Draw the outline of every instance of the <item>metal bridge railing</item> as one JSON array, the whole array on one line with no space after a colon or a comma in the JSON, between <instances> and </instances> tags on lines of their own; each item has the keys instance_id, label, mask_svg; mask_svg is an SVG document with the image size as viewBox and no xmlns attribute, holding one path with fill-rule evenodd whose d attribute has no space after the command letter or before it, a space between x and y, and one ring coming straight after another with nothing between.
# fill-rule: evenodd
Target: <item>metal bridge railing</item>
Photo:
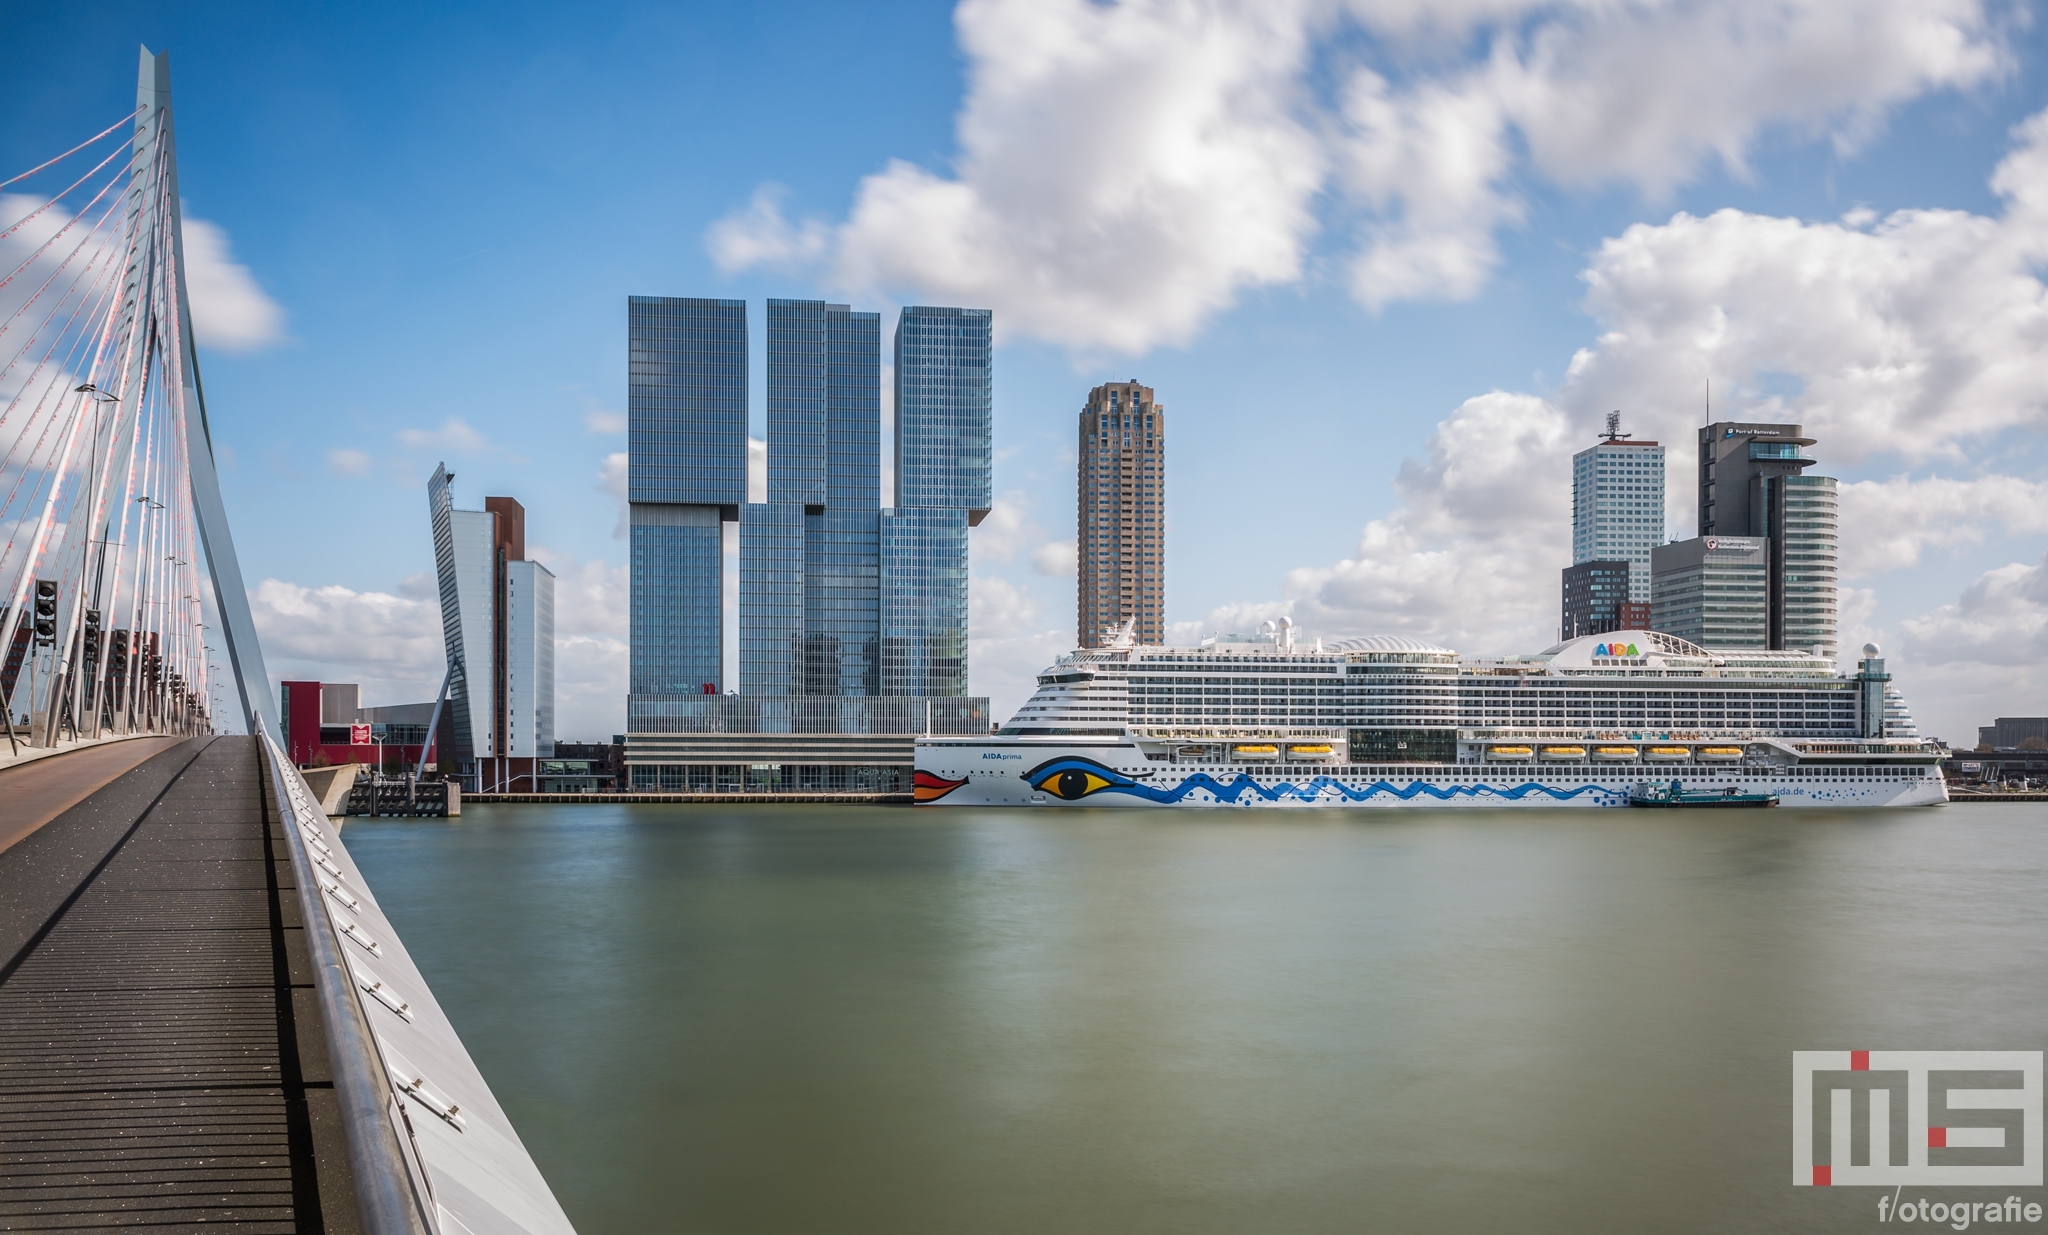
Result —
<instances>
[{"instance_id":1,"label":"metal bridge railing","mask_svg":"<svg viewBox=\"0 0 2048 1235\"><path fill-rule=\"evenodd\" d=\"M308 786L270 734L260 735L281 810L333 1071L361 1224L366 1235L471 1235L486 1231L521 1231L541 1235L574 1235L573 1228L360 875Z\"/></svg>"}]
</instances>

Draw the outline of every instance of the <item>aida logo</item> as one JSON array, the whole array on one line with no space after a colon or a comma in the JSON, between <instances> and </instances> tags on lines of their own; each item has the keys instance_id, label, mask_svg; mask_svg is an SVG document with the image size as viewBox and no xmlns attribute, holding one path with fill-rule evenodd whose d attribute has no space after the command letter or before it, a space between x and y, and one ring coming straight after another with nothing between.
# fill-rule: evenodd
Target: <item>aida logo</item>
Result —
<instances>
[{"instance_id":1,"label":"aida logo","mask_svg":"<svg viewBox=\"0 0 2048 1235\"><path fill-rule=\"evenodd\" d=\"M1635 644L1611 644L1603 643L1596 646L1592 655L1599 657L1637 657L1642 655Z\"/></svg>"}]
</instances>

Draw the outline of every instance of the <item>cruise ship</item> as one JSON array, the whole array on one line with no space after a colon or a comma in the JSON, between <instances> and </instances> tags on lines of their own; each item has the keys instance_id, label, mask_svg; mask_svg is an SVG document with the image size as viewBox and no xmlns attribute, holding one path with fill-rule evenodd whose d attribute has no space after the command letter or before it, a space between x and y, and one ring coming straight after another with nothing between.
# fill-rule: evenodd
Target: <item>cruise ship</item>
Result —
<instances>
[{"instance_id":1,"label":"cruise ship","mask_svg":"<svg viewBox=\"0 0 2048 1235\"><path fill-rule=\"evenodd\" d=\"M1637 786L1678 787L1689 793L1775 794L1783 807L1931 806L1948 800L1938 746L1922 739L1874 644L1852 675L1805 651L1708 650L1658 631L1619 631L1570 639L1533 656L1483 659L1405 637L1372 637L1300 646L1284 618L1249 636L1220 635L1192 647L1139 646L1127 627L1106 647L1075 650L1039 674L1037 691L1009 722L989 736L927 736L916 741L915 798L920 805L1344 807L1625 806Z\"/></svg>"}]
</instances>

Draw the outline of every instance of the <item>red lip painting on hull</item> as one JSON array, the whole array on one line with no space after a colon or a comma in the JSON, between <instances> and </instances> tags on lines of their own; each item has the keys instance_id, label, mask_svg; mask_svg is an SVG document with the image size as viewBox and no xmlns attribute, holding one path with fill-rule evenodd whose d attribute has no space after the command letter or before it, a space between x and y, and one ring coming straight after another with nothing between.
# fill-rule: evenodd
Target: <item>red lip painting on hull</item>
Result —
<instances>
[{"instance_id":1,"label":"red lip painting on hull","mask_svg":"<svg viewBox=\"0 0 2048 1235\"><path fill-rule=\"evenodd\" d=\"M965 778L950 780L922 770L914 771L913 785L914 801L919 804L937 801L967 782Z\"/></svg>"}]
</instances>

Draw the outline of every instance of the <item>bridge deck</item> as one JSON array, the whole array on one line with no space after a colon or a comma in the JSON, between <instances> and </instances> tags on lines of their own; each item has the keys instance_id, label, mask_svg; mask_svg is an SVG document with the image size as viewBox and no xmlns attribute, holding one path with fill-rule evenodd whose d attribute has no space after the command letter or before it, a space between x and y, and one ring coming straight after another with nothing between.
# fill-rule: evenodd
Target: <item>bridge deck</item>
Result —
<instances>
[{"instance_id":1,"label":"bridge deck","mask_svg":"<svg viewBox=\"0 0 2048 1235\"><path fill-rule=\"evenodd\" d=\"M355 1213L319 1015L311 986L291 869L256 743L250 738L197 738L176 743L0 852L0 1230L38 1230L138 1226L164 1231L232 1221L251 1231L354 1231Z\"/></svg>"}]
</instances>

